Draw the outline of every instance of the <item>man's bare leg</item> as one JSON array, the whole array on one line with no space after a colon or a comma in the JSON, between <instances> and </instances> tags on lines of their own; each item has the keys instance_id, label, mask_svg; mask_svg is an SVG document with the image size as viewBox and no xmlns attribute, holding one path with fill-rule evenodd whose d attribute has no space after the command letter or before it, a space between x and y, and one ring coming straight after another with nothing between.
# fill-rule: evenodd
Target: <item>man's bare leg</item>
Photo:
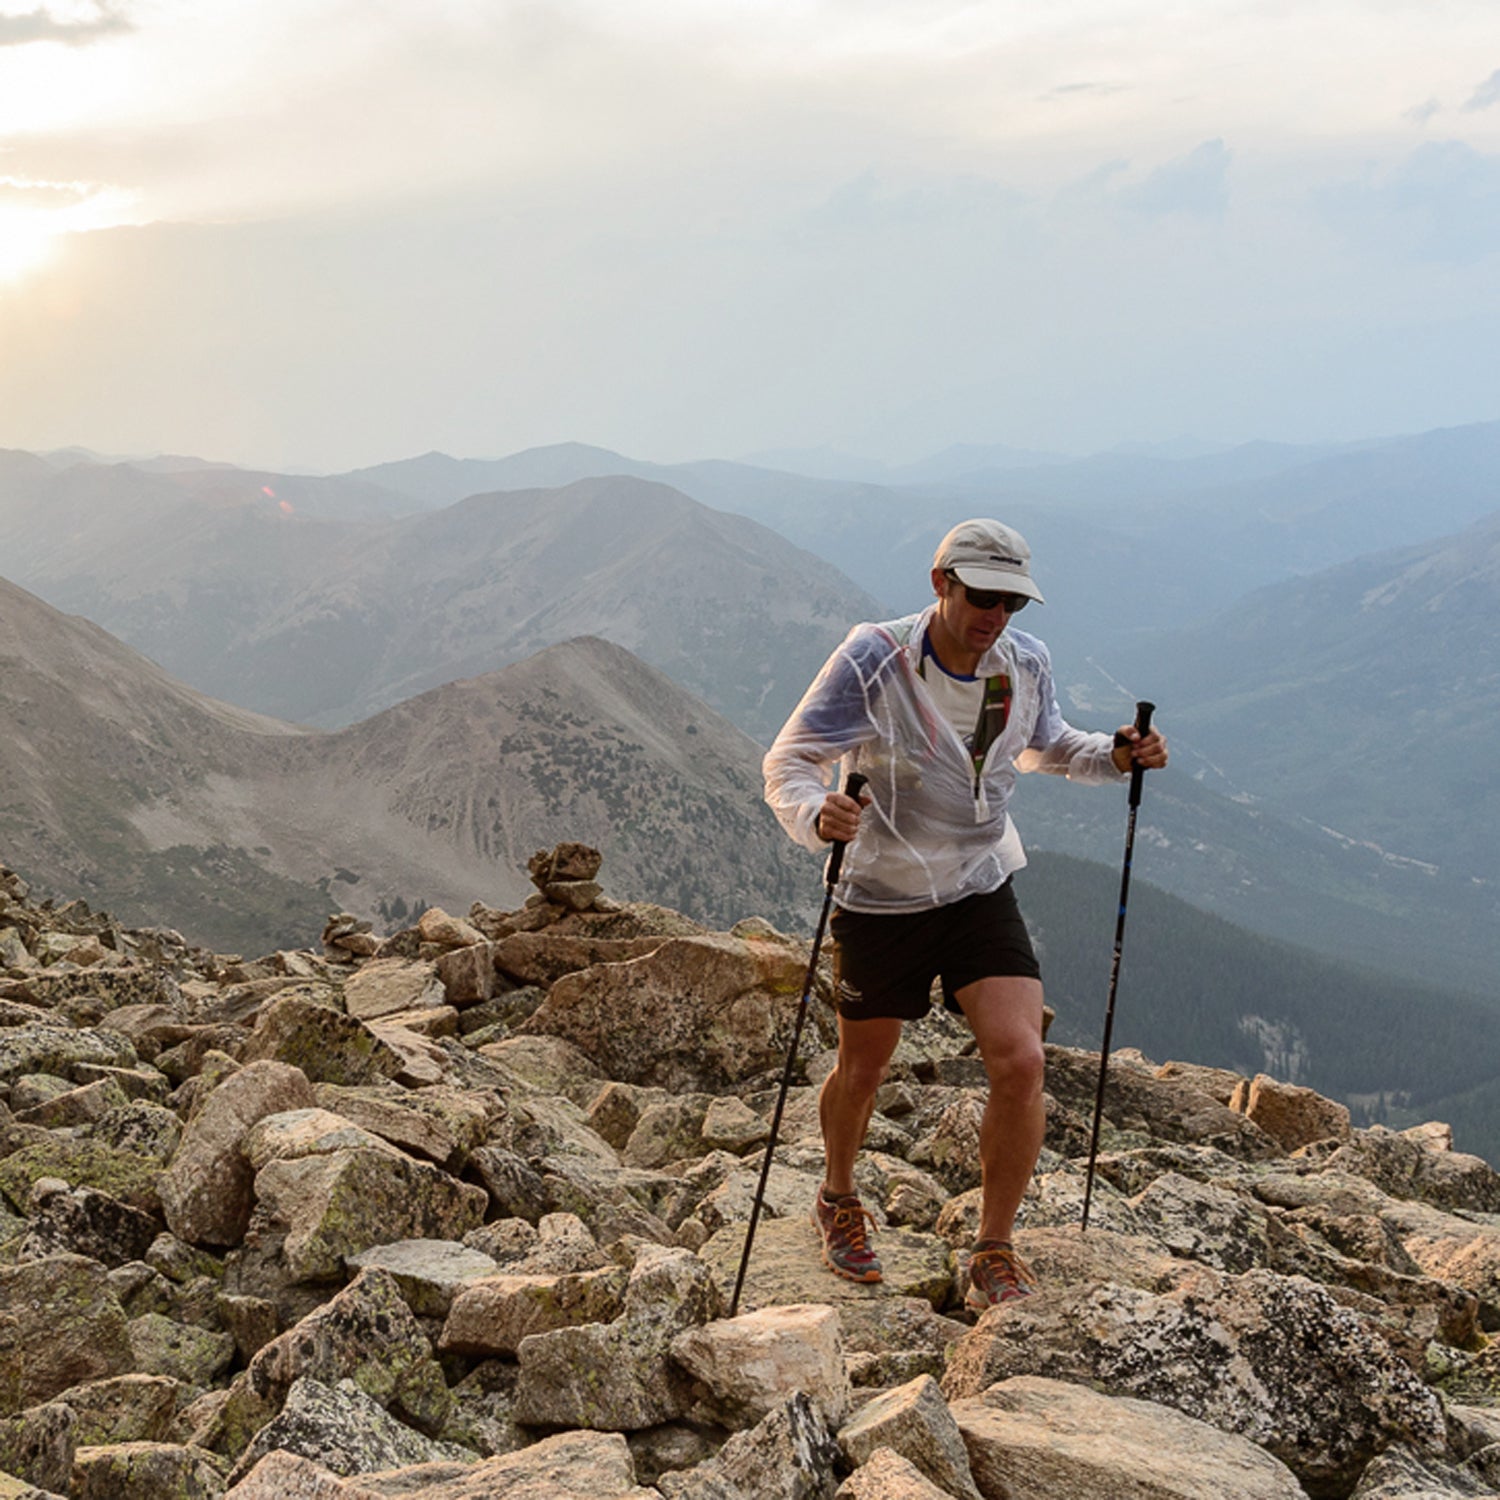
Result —
<instances>
[{"instance_id":1,"label":"man's bare leg","mask_svg":"<svg viewBox=\"0 0 1500 1500\"><path fill-rule=\"evenodd\" d=\"M825 1189L829 1198L855 1193L853 1167L868 1128L878 1090L901 1036L902 1020L893 1017L851 1021L840 1016L838 1062L823 1084L818 1103L825 1154Z\"/></svg>"},{"instance_id":2,"label":"man's bare leg","mask_svg":"<svg viewBox=\"0 0 1500 1500\"><path fill-rule=\"evenodd\" d=\"M1010 976L982 979L955 993L973 1031L989 1082L989 1095L981 1124L982 1216L978 1239L1008 1242L1013 1235L1015 1218L1039 1156L1046 1128L1043 1095L1044 1055L1042 1043L1043 988L1039 980Z\"/></svg>"}]
</instances>

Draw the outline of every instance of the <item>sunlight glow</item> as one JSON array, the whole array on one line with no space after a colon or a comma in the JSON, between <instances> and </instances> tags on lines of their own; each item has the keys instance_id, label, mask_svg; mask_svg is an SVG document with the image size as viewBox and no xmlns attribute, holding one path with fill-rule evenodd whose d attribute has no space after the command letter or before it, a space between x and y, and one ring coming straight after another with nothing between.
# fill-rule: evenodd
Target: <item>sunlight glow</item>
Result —
<instances>
[{"instance_id":1,"label":"sunlight glow","mask_svg":"<svg viewBox=\"0 0 1500 1500\"><path fill-rule=\"evenodd\" d=\"M91 184L72 182L45 182L14 177L0 177L0 285L18 280L48 264L64 235L134 222L131 196L117 190L103 190Z\"/></svg>"},{"instance_id":2,"label":"sunlight glow","mask_svg":"<svg viewBox=\"0 0 1500 1500\"><path fill-rule=\"evenodd\" d=\"M55 246L56 232L46 216L31 210L14 208L0 204L0 283L15 280L44 264Z\"/></svg>"}]
</instances>

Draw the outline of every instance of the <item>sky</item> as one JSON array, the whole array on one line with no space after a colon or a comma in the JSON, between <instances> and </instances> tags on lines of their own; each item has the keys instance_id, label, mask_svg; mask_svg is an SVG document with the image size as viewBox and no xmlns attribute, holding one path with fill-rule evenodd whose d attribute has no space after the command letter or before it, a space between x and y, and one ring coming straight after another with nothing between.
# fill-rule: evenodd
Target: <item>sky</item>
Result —
<instances>
[{"instance_id":1,"label":"sky","mask_svg":"<svg viewBox=\"0 0 1500 1500\"><path fill-rule=\"evenodd\" d=\"M1500 419L1500 10L1485 0L524 0L0 0L0 447L187 454L269 468L334 472L433 450L485 458L548 442L581 441L664 462L819 448L901 463L965 442L1074 453L1131 443L1343 440Z\"/></svg>"}]
</instances>

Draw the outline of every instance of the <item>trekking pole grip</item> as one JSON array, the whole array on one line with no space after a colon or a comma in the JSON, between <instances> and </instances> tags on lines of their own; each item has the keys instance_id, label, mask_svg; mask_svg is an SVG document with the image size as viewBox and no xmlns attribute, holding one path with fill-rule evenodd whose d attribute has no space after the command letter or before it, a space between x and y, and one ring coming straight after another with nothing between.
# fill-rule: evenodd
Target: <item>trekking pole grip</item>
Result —
<instances>
[{"instance_id":1,"label":"trekking pole grip","mask_svg":"<svg viewBox=\"0 0 1500 1500\"><path fill-rule=\"evenodd\" d=\"M843 841L835 841L828 863L826 875L826 883L830 888L838 883L840 872L847 843ZM844 795L858 800L859 794L867 784L868 778L857 772L851 772L847 778L843 790Z\"/></svg>"},{"instance_id":2,"label":"trekking pole grip","mask_svg":"<svg viewBox=\"0 0 1500 1500\"><path fill-rule=\"evenodd\" d=\"M1143 700L1137 702L1137 709L1135 727L1142 737L1150 733L1151 721L1155 708L1155 703ZM1130 806L1138 806L1141 800L1142 786L1145 767L1135 762L1132 766L1129 799Z\"/></svg>"}]
</instances>

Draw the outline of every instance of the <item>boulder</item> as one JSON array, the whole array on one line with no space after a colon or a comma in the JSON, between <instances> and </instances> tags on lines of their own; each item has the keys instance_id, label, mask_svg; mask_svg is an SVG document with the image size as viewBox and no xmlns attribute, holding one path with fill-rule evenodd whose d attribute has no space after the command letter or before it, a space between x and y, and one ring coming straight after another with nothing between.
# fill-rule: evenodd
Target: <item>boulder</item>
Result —
<instances>
[{"instance_id":1,"label":"boulder","mask_svg":"<svg viewBox=\"0 0 1500 1500\"><path fill-rule=\"evenodd\" d=\"M396 1417L430 1435L442 1430L451 1399L428 1339L403 1300L394 1277L373 1268L362 1272L353 1282L316 1311L262 1348L231 1388L229 1400L215 1422L215 1450L237 1456L259 1428L279 1411L292 1384L306 1376L332 1386L347 1378Z\"/></svg>"},{"instance_id":2,"label":"boulder","mask_svg":"<svg viewBox=\"0 0 1500 1500\"><path fill-rule=\"evenodd\" d=\"M0 1193L21 1210L29 1203L34 1186L43 1179L56 1179L73 1188L93 1188L145 1214L158 1214L163 1207L159 1196L161 1172L159 1163L86 1137L42 1131L37 1127L12 1126L11 1132L36 1131L38 1136L0 1160Z\"/></svg>"},{"instance_id":3,"label":"boulder","mask_svg":"<svg viewBox=\"0 0 1500 1500\"><path fill-rule=\"evenodd\" d=\"M134 1367L127 1321L100 1262L64 1253L13 1266L0 1266L0 1415L10 1415L54 1397L79 1383L126 1373Z\"/></svg>"},{"instance_id":4,"label":"boulder","mask_svg":"<svg viewBox=\"0 0 1500 1500\"><path fill-rule=\"evenodd\" d=\"M1350 1496L1350 1500L1491 1500L1500 1490L1500 1448L1491 1448L1460 1464L1453 1464L1397 1446L1376 1457L1365 1470Z\"/></svg>"},{"instance_id":5,"label":"boulder","mask_svg":"<svg viewBox=\"0 0 1500 1500\"><path fill-rule=\"evenodd\" d=\"M132 1373L75 1385L66 1391L67 1405L75 1416L78 1445L96 1446L129 1441L165 1441L169 1435L183 1389L179 1382L166 1376Z\"/></svg>"},{"instance_id":6,"label":"boulder","mask_svg":"<svg viewBox=\"0 0 1500 1500\"><path fill-rule=\"evenodd\" d=\"M457 1241L425 1238L390 1242L345 1258L348 1269L354 1273L372 1266L393 1275L411 1311L422 1317L447 1318L455 1298L480 1279L496 1274L500 1268L492 1258Z\"/></svg>"},{"instance_id":7,"label":"boulder","mask_svg":"<svg viewBox=\"0 0 1500 1500\"><path fill-rule=\"evenodd\" d=\"M428 963L391 958L376 958L363 965L344 982L342 994L348 1016L364 1021L385 1017L402 1011L443 1005L446 999L444 986L434 966Z\"/></svg>"},{"instance_id":8,"label":"boulder","mask_svg":"<svg viewBox=\"0 0 1500 1500\"><path fill-rule=\"evenodd\" d=\"M569 1431L545 1437L523 1449L471 1465L465 1472L429 1485L420 1491L421 1500L520 1500L583 1500L659 1500L657 1492L640 1488L635 1484L634 1466L625 1437L615 1432Z\"/></svg>"},{"instance_id":9,"label":"boulder","mask_svg":"<svg viewBox=\"0 0 1500 1500\"><path fill-rule=\"evenodd\" d=\"M382 1149L353 1148L288 1160L271 1160L254 1178L256 1205L251 1225L254 1239L279 1245L279 1259L290 1281L330 1281L342 1276L346 1257L397 1239L459 1239L482 1221L488 1199L483 1189L456 1180L433 1165L405 1157L382 1143Z\"/></svg>"},{"instance_id":10,"label":"boulder","mask_svg":"<svg viewBox=\"0 0 1500 1500\"><path fill-rule=\"evenodd\" d=\"M954 1402L950 1419L961 1433L979 1490L986 1495L1004 1494L1008 1500L1116 1500L1123 1495L1149 1496L1157 1500L1304 1500L1305 1492L1290 1469L1248 1438L1225 1432L1164 1405L1129 1398L1106 1396L1079 1384L1019 1376L994 1384L981 1395Z\"/></svg>"},{"instance_id":11,"label":"boulder","mask_svg":"<svg viewBox=\"0 0 1500 1500\"><path fill-rule=\"evenodd\" d=\"M1153 1068L1118 1055L1112 1058L1105 1095L1105 1116L1115 1126L1141 1127L1160 1140L1210 1146L1244 1161L1268 1160L1282 1154L1282 1148L1267 1132L1199 1087L1191 1076L1159 1077ZM1091 1118L1098 1084L1099 1063L1097 1054L1050 1044L1046 1047L1046 1088L1060 1105Z\"/></svg>"},{"instance_id":12,"label":"boulder","mask_svg":"<svg viewBox=\"0 0 1500 1500\"><path fill-rule=\"evenodd\" d=\"M179 1322L157 1313L150 1313L130 1321L129 1336L134 1370L146 1375L165 1377L188 1386L207 1387L230 1367L236 1352L234 1337L226 1332L214 1332Z\"/></svg>"},{"instance_id":13,"label":"boulder","mask_svg":"<svg viewBox=\"0 0 1500 1500\"><path fill-rule=\"evenodd\" d=\"M399 1075L403 1068L403 1056L360 1020L336 1008L331 990L317 986L300 986L282 993L261 1014L242 1051L243 1061L274 1060L301 1070L308 1080L356 1086Z\"/></svg>"},{"instance_id":14,"label":"boulder","mask_svg":"<svg viewBox=\"0 0 1500 1500\"><path fill-rule=\"evenodd\" d=\"M1051 1288L986 1313L952 1351L943 1389L950 1402L979 1395L997 1381L1025 1374L1086 1383L1107 1394L1154 1401L1256 1442L1285 1463L1312 1494L1347 1491L1374 1454L1398 1439L1441 1452L1445 1431L1441 1403L1380 1336L1318 1286L1259 1270L1226 1279L1205 1271L1177 1290L1161 1295L1113 1285Z\"/></svg>"},{"instance_id":15,"label":"boulder","mask_svg":"<svg viewBox=\"0 0 1500 1500\"><path fill-rule=\"evenodd\" d=\"M606 1269L559 1273L523 1273L492 1275L476 1280L456 1294L438 1345L442 1351L476 1355L515 1355L524 1338L578 1325L600 1325L612 1322L623 1309L628 1272L621 1266Z\"/></svg>"},{"instance_id":16,"label":"boulder","mask_svg":"<svg viewBox=\"0 0 1500 1500\"><path fill-rule=\"evenodd\" d=\"M925 1298L896 1297L838 1303L837 1307L846 1366L853 1387L888 1388L904 1385L922 1375L942 1376L946 1363L946 1350L968 1331L968 1324L937 1313Z\"/></svg>"},{"instance_id":17,"label":"boulder","mask_svg":"<svg viewBox=\"0 0 1500 1500\"><path fill-rule=\"evenodd\" d=\"M90 1258L112 1268L144 1257L161 1229L159 1219L92 1187L71 1188L56 1179L42 1179L33 1188L29 1204L31 1211L30 1227L18 1247L18 1260L35 1260L59 1253L70 1253Z\"/></svg>"},{"instance_id":18,"label":"boulder","mask_svg":"<svg viewBox=\"0 0 1500 1500\"><path fill-rule=\"evenodd\" d=\"M671 1358L704 1389L694 1416L735 1430L754 1425L800 1391L806 1394L819 1408L829 1427L837 1427L848 1414L851 1400L837 1313L828 1305L808 1304L770 1308L688 1329L671 1341Z\"/></svg>"},{"instance_id":19,"label":"boulder","mask_svg":"<svg viewBox=\"0 0 1500 1500\"><path fill-rule=\"evenodd\" d=\"M469 1007L492 998L496 991L495 943L482 939L473 943L446 951L436 959L435 968L447 1004L456 1007Z\"/></svg>"},{"instance_id":20,"label":"boulder","mask_svg":"<svg viewBox=\"0 0 1500 1500\"><path fill-rule=\"evenodd\" d=\"M78 1417L69 1403L49 1402L0 1419L0 1474L11 1475L44 1491L65 1493L70 1483L74 1456L80 1442Z\"/></svg>"},{"instance_id":21,"label":"boulder","mask_svg":"<svg viewBox=\"0 0 1500 1500\"><path fill-rule=\"evenodd\" d=\"M312 1085L300 1069L275 1060L252 1063L226 1078L205 1100L160 1183L163 1210L174 1234L190 1243L229 1246L237 1244L246 1233L252 1208L254 1171L240 1148L250 1128L268 1115L315 1106Z\"/></svg>"},{"instance_id":22,"label":"boulder","mask_svg":"<svg viewBox=\"0 0 1500 1500\"><path fill-rule=\"evenodd\" d=\"M748 1310L785 1304L821 1302L836 1306L891 1297L921 1297L936 1309L945 1306L954 1294L956 1267L948 1245L934 1236L896 1228L880 1229L872 1239L884 1266L884 1280L877 1284L854 1283L834 1275L822 1263L820 1240L805 1214L796 1218L762 1220L758 1225L741 1295L741 1308ZM714 1235L699 1251L727 1300L734 1286L742 1256L746 1223L731 1223Z\"/></svg>"},{"instance_id":23,"label":"boulder","mask_svg":"<svg viewBox=\"0 0 1500 1500\"><path fill-rule=\"evenodd\" d=\"M944 1500L952 1493L933 1484L915 1465L892 1449L880 1447L835 1491L835 1500Z\"/></svg>"},{"instance_id":24,"label":"boulder","mask_svg":"<svg viewBox=\"0 0 1500 1500\"><path fill-rule=\"evenodd\" d=\"M733 1434L714 1457L690 1470L669 1472L658 1477L657 1488L665 1500L729 1500L740 1495L785 1497L789 1500L832 1500L837 1484L838 1447L814 1401L799 1393L748 1431Z\"/></svg>"},{"instance_id":25,"label":"boulder","mask_svg":"<svg viewBox=\"0 0 1500 1500\"><path fill-rule=\"evenodd\" d=\"M433 1440L395 1419L353 1381L345 1378L334 1387L306 1375L292 1383L279 1413L258 1432L230 1474L231 1483L247 1476L261 1459L274 1450L283 1450L311 1460L338 1475L347 1477L446 1459L473 1460L469 1451Z\"/></svg>"},{"instance_id":26,"label":"boulder","mask_svg":"<svg viewBox=\"0 0 1500 1500\"><path fill-rule=\"evenodd\" d=\"M964 1436L944 1400L936 1381L928 1374L890 1391L873 1397L836 1436L847 1462L856 1467L866 1464L880 1450L893 1451L906 1459L944 1494L964 1500L982 1500L972 1476Z\"/></svg>"},{"instance_id":27,"label":"boulder","mask_svg":"<svg viewBox=\"0 0 1500 1500\"><path fill-rule=\"evenodd\" d=\"M442 948L464 948L484 940L484 935L466 920L452 916L441 908L433 906L423 911L417 922L417 930L422 943Z\"/></svg>"},{"instance_id":28,"label":"boulder","mask_svg":"<svg viewBox=\"0 0 1500 1500\"><path fill-rule=\"evenodd\" d=\"M1158 1177L1131 1201L1143 1233L1174 1255L1199 1261L1221 1271L1239 1272L1266 1265L1270 1258L1267 1211L1249 1195L1170 1172Z\"/></svg>"},{"instance_id":29,"label":"boulder","mask_svg":"<svg viewBox=\"0 0 1500 1500\"><path fill-rule=\"evenodd\" d=\"M563 976L600 965L624 962L654 952L665 940L661 936L615 939L548 933L521 932L505 937L494 947L494 965L516 984L548 988Z\"/></svg>"},{"instance_id":30,"label":"boulder","mask_svg":"<svg viewBox=\"0 0 1500 1500\"><path fill-rule=\"evenodd\" d=\"M69 1492L70 1500L216 1500L224 1491L223 1463L216 1455L191 1445L165 1443L135 1442L77 1449Z\"/></svg>"},{"instance_id":31,"label":"boulder","mask_svg":"<svg viewBox=\"0 0 1500 1500\"><path fill-rule=\"evenodd\" d=\"M1349 1108L1306 1088L1280 1082L1264 1074L1257 1074L1253 1080L1239 1082L1230 1101L1230 1108L1244 1115L1273 1138L1288 1152L1316 1142L1331 1139L1346 1141L1352 1136Z\"/></svg>"},{"instance_id":32,"label":"boulder","mask_svg":"<svg viewBox=\"0 0 1500 1500\"><path fill-rule=\"evenodd\" d=\"M540 1009L518 1029L523 1033L560 1036L574 1043L612 1079L682 1092L719 1090L743 1078L774 1068L785 1055L795 1021L803 974L796 955L779 943L712 936L665 940L653 953L625 962L603 965L557 979Z\"/></svg>"},{"instance_id":33,"label":"boulder","mask_svg":"<svg viewBox=\"0 0 1500 1500\"><path fill-rule=\"evenodd\" d=\"M460 1170L469 1153L483 1143L490 1123L500 1112L497 1101L443 1085L412 1091L393 1085L353 1088L320 1083L314 1090L318 1104L413 1155L420 1156L454 1172Z\"/></svg>"},{"instance_id":34,"label":"boulder","mask_svg":"<svg viewBox=\"0 0 1500 1500\"><path fill-rule=\"evenodd\" d=\"M385 1500L385 1491L378 1492L352 1480L343 1480L319 1464L280 1450L268 1454L242 1479L226 1492L226 1500Z\"/></svg>"},{"instance_id":35,"label":"boulder","mask_svg":"<svg viewBox=\"0 0 1500 1500\"><path fill-rule=\"evenodd\" d=\"M644 1248L629 1276L622 1315L612 1323L563 1328L522 1338L518 1350L517 1421L543 1427L580 1427L627 1432L655 1426L684 1416L694 1404L690 1380L671 1359L670 1348L676 1335L719 1314L720 1298L706 1267L687 1251Z\"/></svg>"}]
</instances>

